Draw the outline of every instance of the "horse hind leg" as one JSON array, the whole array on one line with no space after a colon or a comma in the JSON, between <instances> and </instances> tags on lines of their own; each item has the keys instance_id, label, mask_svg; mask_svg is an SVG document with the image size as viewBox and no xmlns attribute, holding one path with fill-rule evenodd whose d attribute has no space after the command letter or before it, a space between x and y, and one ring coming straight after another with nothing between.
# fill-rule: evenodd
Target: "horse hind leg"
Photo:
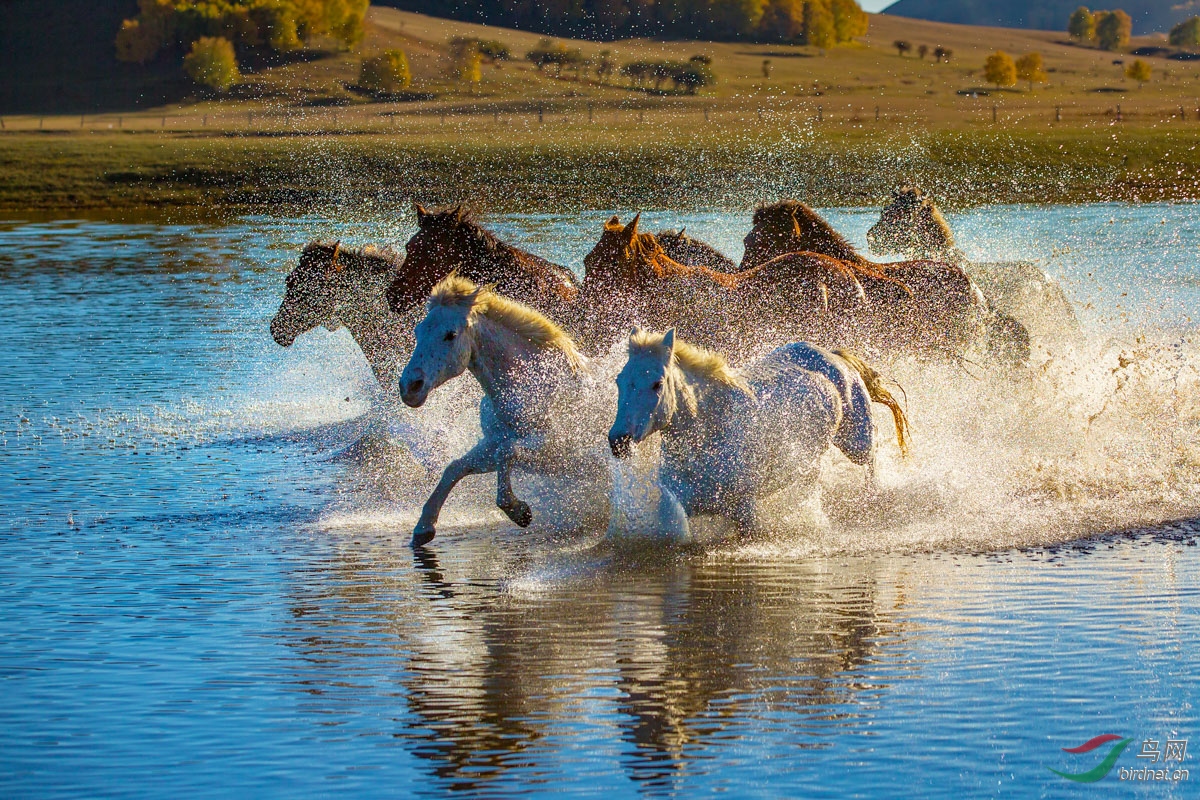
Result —
<instances>
[{"instance_id":1,"label":"horse hind leg","mask_svg":"<svg viewBox=\"0 0 1200 800\"><path fill-rule=\"evenodd\" d=\"M511 481L511 465L505 462L497 471L497 505L513 523L522 528L526 528L531 524L533 516L530 506L516 497Z\"/></svg>"}]
</instances>

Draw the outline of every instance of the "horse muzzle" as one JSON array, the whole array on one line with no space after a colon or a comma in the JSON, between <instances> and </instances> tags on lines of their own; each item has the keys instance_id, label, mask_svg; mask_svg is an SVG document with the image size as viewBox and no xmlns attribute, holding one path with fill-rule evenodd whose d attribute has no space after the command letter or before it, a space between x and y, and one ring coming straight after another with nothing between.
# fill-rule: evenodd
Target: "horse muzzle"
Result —
<instances>
[{"instance_id":1,"label":"horse muzzle","mask_svg":"<svg viewBox=\"0 0 1200 800\"><path fill-rule=\"evenodd\" d=\"M633 455L633 438L628 435L623 435L617 436L609 435L609 443L612 454L617 458L622 459L626 459Z\"/></svg>"},{"instance_id":2,"label":"horse muzzle","mask_svg":"<svg viewBox=\"0 0 1200 800\"><path fill-rule=\"evenodd\" d=\"M401 383L402 392L401 397L402 401L408 406L412 408L420 408L428 397L428 390L426 382L422 379L416 379Z\"/></svg>"},{"instance_id":3,"label":"horse muzzle","mask_svg":"<svg viewBox=\"0 0 1200 800\"><path fill-rule=\"evenodd\" d=\"M288 347L292 345L296 338L295 334L286 330L280 325L278 325L276 320L273 320L270 327L271 333L274 340L277 344L283 347Z\"/></svg>"}]
</instances>

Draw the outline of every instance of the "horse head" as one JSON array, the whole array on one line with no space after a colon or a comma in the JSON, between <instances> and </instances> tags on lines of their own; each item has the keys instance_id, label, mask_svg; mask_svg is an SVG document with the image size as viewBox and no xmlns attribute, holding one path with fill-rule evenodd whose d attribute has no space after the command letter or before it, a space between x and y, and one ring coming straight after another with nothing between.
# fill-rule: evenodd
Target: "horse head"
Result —
<instances>
[{"instance_id":1,"label":"horse head","mask_svg":"<svg viewBox=\"0 0 1200 800\"><path fill-rule=\"evenodd\" d=\"M872 251L881 255L896 255L908 258L939 258L954 247L953 237L945 220L933 200L916 187L906 186L893 192L890 204L884 208L879 221L868 230L867 237L868 245Z\"/></svg>"},{"instance_id":2,"label":"horse head","mask_svg":"<svg viewBox=\"0 0 1200 800\"><path fill-rule=\"evenodd\" d=\"M432 212L419 203L414 203L418 229L405 245L405 270L397 275L387 290L387 301L392 310L403 314L426 298L430 290L438 281L471 256L476 246L468 229L474 227L469 210L462 205Z\"/></svg>"},{"instance_id":3,"label":"horse head","mask_svg":"<svg viewBox=\"0 0 1200 800\"><path fill-rule=\"evenodd\" d=\"M331 243L315 241L305 246L298 264L287 276L285 295L271 323L271 333L277 343L285 347L290 346L298 336L323 324L333 330L338 329L337 308L353 289L357 276L357 269L347 269L347 263L351 261L357 266L354 252L343 250L340 241Z\"/></svg>"},{"instance_id":4,"label":"horse head","mask_svg":"<svg viewBox=\"0 0 1200 800\"><path fill-rule=\"evenodd\" d=\"M681 395L689 399L694 411L694 398L687 394L687 388L675 360L675 332L672 328L664 334L655 334L635 327L630 334L628 346L628 360L616 379L618 391L618 405L615 419L609 433L610 449L617 458L626 458L632 455L633 446L643 441L651 435L668 427L678 409Z\"/></svg>"},{"instance_id":5,"label":"horse head","mask_svg":"<svg viewBox=\"0 0 1200 800\"><path fill-rule=\"evenodd\" d=\"M473 346L474 328L479 305L492 291L452 273L435 286L429 297L426 316L415 328L416 343L412 354L399 379L402 402L414 409L423 405L430 392L463 373L468 368Z\"/></svg>"}]
</instances>

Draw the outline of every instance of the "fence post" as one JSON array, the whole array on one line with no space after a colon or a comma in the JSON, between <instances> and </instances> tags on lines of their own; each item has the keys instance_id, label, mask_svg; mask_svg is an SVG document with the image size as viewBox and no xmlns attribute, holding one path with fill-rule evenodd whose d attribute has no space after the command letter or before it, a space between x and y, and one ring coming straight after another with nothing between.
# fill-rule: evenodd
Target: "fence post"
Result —
<instances>
[{"instance_id":1,"label":"fence post","mask_svg":"<svg viewBox=\"0 0 1200 800\"><path fill-rule=\"evenodd\" d=\"M592 102L587 103L588 113L588 122L591 123L593 122L594 112L594 106Z\"/></svg>"},{"instance_id":2,"label":"fence post","mask_svg":"<svg viewBox=\"0 0 1200 800\"><path fill-rule=\"evenodd\" d=\"M1055 122L1061 122L1061 106L1055 106Z\"/></svg>"},{"instance_id":3,"label":"fence post","mask_svg":"<svg viewBox=\"0 0 1200 800\"><path fill-rule=\"evenodd\" d=\"M39 120L39 127L38 125L39 130L44 128L44 117L40 117Z\"/></svg>"},{"instance_id":4,"label":"fence post","mask_svg":"<svg viewBox=\"0 0 1200 800\"><path fill-rule=\"evenodd\" d=\"M85 123L85 119L84 115L81 115L80 122L80 126L81 130L83 128Z\"/></svg>"},{"instance_id":5,"label":"fence post","mask_svg":"<svg viewBox=\"0 0 1200 800\"><path fill-rule=\"evenodd\" d=\"M247 112L247 126L252 128L253 124L253 112Z\"/></svg>"},{"instance_id":6,"label":"fence post","mask_svg":"<svg viewBox=\"0 0 1200 800\"><path fill-rule=\"evenodd\" d=\"M645 122L644 121L644 108L639 108L639 114L638 119L639 123Z\"/></svg>"},{"instance_id":7,"label":"fence post","mask_svg":"<svg viewBox=\"0 0 1200 800\"><path fill-rule=\"evenodd\" d=\"M993 104L992 109L992 119L993 123L997 123L997 108L996 104Z\"/></svg>"},{"instance_id":8,"label":"fence post","mask_svg":"<svg viewBox=\"0 0 1200 800\"><path fill-rule=\"evenodd\" d=\"M1116 121L1122 121L1122 114L1121 105L1117 103L1116 108Z\"/></svg>"},{"instance_id":9,"label":"fence post","mask_svg":"<svg viewBox=\"0 0 1200 800\"><path fill-rule=\"evenodd\" d=\"M1179 108L1181 121L1186 121L1186 116L1184 107L1181 105Z\"/></svg>"},{"instance_id":10,"label":"fence post","mask_svg":"<svg viewBox=\"0 0 1200 800\"><path fill-rule=\"evenodd\" d=\"M0 130L6 129L5 123L4 122L3 117L0 117Z\"/></svg>"},{"instance_id":11,"label":"fence post","mask_svg":"<svg viewBox=\"0 0 1200 800\"><path fill-rule=\"evenodd\" d=\"M537 109L538 122L539 124L543 123L544 119L544 106L539 102Z\"/></svg>"},{"instance_id":12,"label":"fence post","mask_svg":"<svg viewBox=\"0 0 1200 800\"><path fill-rule=\"evenodd\" d=\"M704 118L706 123L709 122L709 110L708 106L704 106L703 108Z\"/></svg>"},{"instance_id":13,"label":"fence post","mask_svg":"<svg viewBox=\"0 0 1200 800\"><path fill-rule=\"evenodd\" d=\"M823 122L823 106L818 104L817 111L817 119L818 123Z\"/></svg>"},{"instance_id":14,"label":"fence post","mask_svg":"<svg viewBox=\"0 0 1200 800\"><path fill-rule=\"evenodd\" d=\"M875 121L879 122L880 118L880 107L877 105L875 108Z\"/></svg>"},{"instance_id":15,"label":"fence post","mask_svg":"<svg viewBox=\"0 0 1200 800\"><path fill-rule=\"evenodd\" d=\"M161 120L161 128L165 130L166 126L166 122L167 120L166 116L163 116Z\"/></svg>"},{"instance_id":16,"label":"fence post","mask_svg":"<svg viewBox=\"0 0 1200 800\"><path fill-rule=\"evenodd\" d=\"M493 108L493 113L494 123L498 124L499 120L499 114L498 109Z\"/></svg>"},{"instance_id":17,"label":"fence post","mask_svg":"<svg viewBox=\"0 0 1200 800\"><path fill-rule=\"evenodd\" d=\"M763 108L759 107L756 109L758 121L762 122L762 109Z\"/></svg>"},{"instance_id":18,"label":"fence post","mask_svg":"<svg viewBox=\"0 0 1200 800\"><path fill-rule=\"evenodd\" d=\"M203 115L202 120L202 125L203 127L207 127L207 115Z\"/></svg>"}]
</instances>

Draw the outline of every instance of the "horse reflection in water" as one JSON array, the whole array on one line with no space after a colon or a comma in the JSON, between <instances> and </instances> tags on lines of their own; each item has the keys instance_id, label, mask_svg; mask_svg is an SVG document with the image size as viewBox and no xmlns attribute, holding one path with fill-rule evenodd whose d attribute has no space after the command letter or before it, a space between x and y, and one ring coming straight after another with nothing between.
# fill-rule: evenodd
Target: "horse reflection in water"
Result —
<instances>
[{"instance_id":1,"label":"horse reflection in water","mask_svg":"<svg viewBox=\"0 0 1200 800\"><path fill-rule=\"evenodd\" d=\"M896 609L877 598L871 566L856 561L834 574L796 564L758 564L715 559L633 561L603 550L553 556L537 565L529 563L547 542L514 548L510 539L479 532L436 557L428 548L415 550L415 571L392 541L355 535L334 562L296 575L295 623L288 639L313 667L299 676L311 693L308 703L323 715L353 714L356 705L396 700L397 736L408 750L429 761L431 777L445 788L486 793L523 774L551 775L591 733L585 727L617 728L629 747L618 757L632 782L667 791L722 751L739 727L784 724L818 747L835 728L854 728L862 698L887 690L863 668L884 658L881 643L897 639L889 615ZM368 696L342 687L346 675L378 661L382 630L395 635L396 683Z\"/></svg>"}]
</instances>

